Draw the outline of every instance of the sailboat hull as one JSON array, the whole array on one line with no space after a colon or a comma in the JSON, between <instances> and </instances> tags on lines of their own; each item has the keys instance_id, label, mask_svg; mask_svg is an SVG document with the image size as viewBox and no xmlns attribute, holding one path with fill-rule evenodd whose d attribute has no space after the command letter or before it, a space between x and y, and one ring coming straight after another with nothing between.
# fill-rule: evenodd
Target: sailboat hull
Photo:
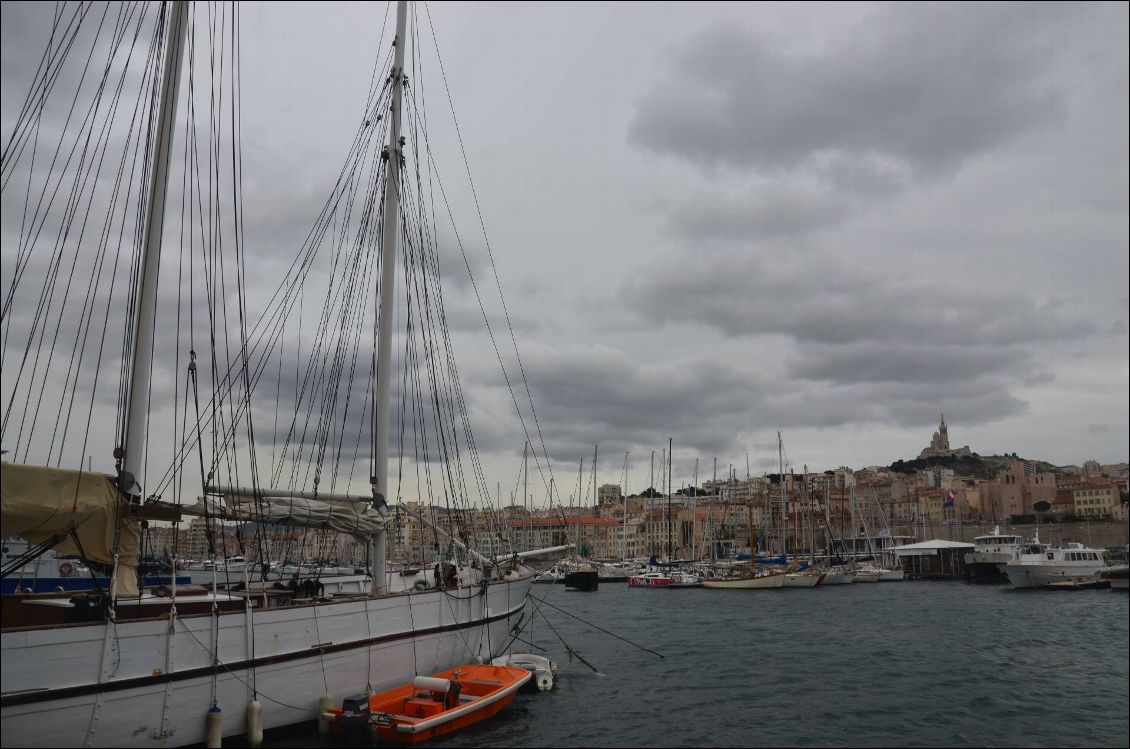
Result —
<instances>
[{"instance_id":1,"label":"sailboat hull","mask_svg":"<svg viewBox=\"0 0 1130 749\"><path fill-rule=\"evenodd\" d=\"M825 575L824 581L822 583L823 586L834 585L851 584L853 580L852 573L830 572Z\"/></svg>"},{"instance_id":2,"label":"sailboat hull","mask_svg":"<svg viewBox=\"0 0 1130 749\"><path fill-rule=\"evenodd\" d=\"M751 577L728 579L721 578L715 579L706 579L702 587L718 589L779 589L784 587L786 575L781 573Z\"/></svg>"},{"instance_id":3,"label":"sailboat hull","mask_svg":"<svg viewBox=\"0 0 1130 749\"><path fill-rule=\"evenodd\" d=\"M348 695L391 688L418 673L433 673L481 656L488 659L506 649L510 632L520 621L530 584L530 576L517 581L493 583L482 596L480 587L418 593L225 614L218 617L219 667L212 664L213 616L205 615L179 617L171 634L168 619L7 631L1 635L5 672L0 717L5 746L178 746L205 742L205 715L214 703L223 711L223 736L243 734L245 708L256 693L261 704L264 729L317 719L319 698L327 694L337 705Z\"/></svg>"}]
</instances>

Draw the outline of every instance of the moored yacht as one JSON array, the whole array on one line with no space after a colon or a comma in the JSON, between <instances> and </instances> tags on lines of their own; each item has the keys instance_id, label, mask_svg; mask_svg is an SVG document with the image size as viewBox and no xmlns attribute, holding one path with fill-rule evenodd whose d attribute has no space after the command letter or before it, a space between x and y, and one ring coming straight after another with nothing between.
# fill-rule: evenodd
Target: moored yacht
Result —
<instances>
[{"instance_id":1,"label":"moored yacht","mask_svg":"<svg viewBox=\"0 0 1130 749\"><path fill-rule=\"evenodd\" d=\"M1059 548L1040 543L1037 536L1030 544L1025 544L1005 567L1008 578L1014 588L1043 588L1059 582L1076 582L1092 580L1107 567L1101 550L1088 548L1079 543L1068 543L1065 547Z\"/></svg>"},{"instance_id":2,"label":"moored yacht","mask_svg":"<svg viewBox=\"0 0 1130 749\"><path fill-rule=\"evenodd\" d=\"M667 587L671 586L674 580L669 573L653 571L630 576L627 583L631 587Z\"/></svg>"},{"instance_id":3,"label":"moored yacht","mask_svg":"<svg viewBox=\"0 0 1130 749\"><path fill-rule=\"evenodd\" d=\"M1022 538L1018 535L1002 533L999 526L995 526L991 534L976 537L974 541L975 547L973 551L963 555L968 579L974 582L1003 583L1009 581L1004 567L1021 548Z\"/></svg>"}]
</instances>

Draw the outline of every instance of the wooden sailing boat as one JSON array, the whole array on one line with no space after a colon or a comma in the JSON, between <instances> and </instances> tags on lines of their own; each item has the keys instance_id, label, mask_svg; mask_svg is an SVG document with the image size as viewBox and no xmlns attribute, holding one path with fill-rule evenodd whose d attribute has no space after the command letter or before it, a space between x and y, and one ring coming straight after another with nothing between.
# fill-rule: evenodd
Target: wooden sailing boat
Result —
<instances>
[{"instance_id":1,"label":"wooden sailing boat","mask_svg":"<svg viewBox=\"0 0 1130 749\"><path fill-rule=\"evenodd\" d=\"M375 149L373 190L365 211L379 231L380 286L379 335L376 343L371 491L358 496L319 488L317 475L306 485L270 488L254 479L249 487L201 475L203 497L194 502L152 502L145 469L149 401L161 247L177 99L190 22L190 2L162 3L146 69L155 104L134 143L144 154L148 173L127 336L132 351L123 388L123 435L115 451L117 475L9 464L2 469L4 528L45 547L67 548L113 567L109 589L81 600L4 598L0 720L5 746L162 746L217 742L221 736L248 733L254 743L264 729L316 718L325 707L366 688L381 692L413 677L423 652L430 672L498 652L521 621L533 573L516 556L502 561L477 554L454 534L436 526L433 531L472 564L450 575L438 573L420 589L390 593L385 551L390 498L389 429L393 303L398 244L405 233L402 170L408 156L400 124L406 85L407 3L398 3L393 57L384 86L373 92L352 160ZM366 590L359 594L307 597L269 585L252 586L250 564L237 567L245 588L221 590L215 574L208 590L143 591L136 584L142 520L175 521L194 513L211 522L285 523L352 534L367 550ZM250 391L288 319L280 303L263 322L273 339L249 323L237 347L240 364L216 381L229 392ZM226 433L216 421L205 422L226 440L250 416L250 401L233 410ZM40 89L29 101L46 94L61 47L48 54ZM141 16L126 16L121 29L141 28ZM5 179L20 152L5 150ZM284 290L285 303L293 306L296 283ZM178 467L183 469L192 453L181 450ZM73 21L80 26L87 18L81 7ZM192 445L200 444L200 420ZM196 374L195 351L189 372Z\"/></svg>"}]
</instances>

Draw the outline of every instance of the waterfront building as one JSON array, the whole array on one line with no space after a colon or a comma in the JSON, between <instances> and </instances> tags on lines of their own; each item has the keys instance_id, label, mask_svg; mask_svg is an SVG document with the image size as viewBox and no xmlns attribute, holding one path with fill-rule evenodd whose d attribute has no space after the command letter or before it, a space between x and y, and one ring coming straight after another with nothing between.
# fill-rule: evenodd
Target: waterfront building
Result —
<instances>
[{"instance_id":1,"label":"waterfront building","mask_svg":"<svg viewBox=\"0 0 1130 749\"><path fill-rule=\"evenodd\" d=\"M1081 484L1074 490L1075 514L1080 517L1090 519L1109 518L1114 515L1115 508L1121 504L1120 492L1113 481L1103 478L1093 478Z\"/></svg>"},{"instance_id":2,"label":"waterfront building","mask_svg":"<svg viewBox=\"0 0 1130 749\"><path fill-rule=\"evenodd\" d=\"M1052 504L1051 512L1057 517L1062 518L1076 515L1075 498L1075 492L1072 490L1062 490L1057 492Z\"/></svg>"}]
</instances>

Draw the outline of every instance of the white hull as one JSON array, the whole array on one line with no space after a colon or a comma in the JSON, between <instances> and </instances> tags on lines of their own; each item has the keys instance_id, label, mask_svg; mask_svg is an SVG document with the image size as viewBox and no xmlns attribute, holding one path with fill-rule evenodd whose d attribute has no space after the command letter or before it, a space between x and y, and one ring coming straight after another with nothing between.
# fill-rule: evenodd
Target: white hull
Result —
<instances>
[{"instance_id":1,"label":"white hull","mask_svg":"<svg viewBox=\"0 0 1130 749\"><path fill-rule=\"evenodd\" d=\"M367 684L378 692L405 682L417 673L432 673L483 657L486 661L506 647L510 630L519 622L532 579L526 577L514 582L491 584L485 597L478 587L324 603L320 605L234 612L219 616L219 668L213 676L211 653L213 616L201 615L178 618L172 637L167 620L128 621L116 625L116 632L102 624L7 631L2 634L3 689L2 730L4 746L178 746L205 742L205 716L215 699L223 714L224 736L244 734L244 714L254 681L261 703L264 729L316 719L319 698L327 693L338 705L344 697L365 691ZM253 637L246 623L253 616Z\"/></svg>"},{"instance_id":2,"label":"white hull","mask_svg":"<svg viewBox=\"0 0 1130 749\"><path fill-rule=\"evenodd\" d=\"M770 575L747 578L739 578L731 580L723 579L706 579L702 587L718 589L779 589L784 587L786 574L774 574Z\"/></svg>"},{"instance_id":3,"label":"white hull","mask_svg":"<svg viewBox=\"0 0 1130 749\"><path fill-rule=\"evenodd\" d=\"M1005 571L1013 588L1040 588L1049 586L1053 583L1069 581L1073 582L1094 580L1098 574L1105 566L1101 561L1092 563L1052 563L1046 564L1014 561L1006 565Z\"/></svg>"},{"instance_id":4,"label":"white hull","mask_svg":"<svg viewBox=\"0 0 1130 749\"><path fill-rule=\"evenodd\" d=\"M853 575L852 583L878 583L880 580L880 573L876 571L870 572L857 571Z\"/></svg>"},{"instance_id":5,"label":"white hull","mask_svg":"<svg viewBox=\"0 0 1130 749\"><path fill-rule=\"evenodd\" d=\"M826 574L822 586L850 584L853 582L853 575L850 573L833 573L831 572Z\"/></svg>"},{"instance_id":6,"label":"white hull","mask_svg":"<svg viewBox=\"0 0 1130 749\"><path fill-rule=\"evenodd\" d=\"M880 582L901 581L905 581L905 572L901 569L885 569L880 572Z\"/></svg>"},{"instance_id":7,"label":"white hull","mask_svg":"<svg viewBox=\"0 0 1130 749\"><path fill-rule=\"evenodd\" d=\"M801 573L789 573L783 576L785 577L783 588L816 588L821 582L823 576Z\"/></svg>"},{"instance_id":8,"label":"white hull","mask_svg":"<svg viewBox=\"0 0 1130 749\"><path fill-rule=\"evenodd\" d=\"M557 669L557 665L544 656L525 653L512 653L496 657L491 661L492 665L499 666L523 668L527 670L532 674L534 683L539 691L548 691L552 690Z\"/></svg>"}]
</instances>

